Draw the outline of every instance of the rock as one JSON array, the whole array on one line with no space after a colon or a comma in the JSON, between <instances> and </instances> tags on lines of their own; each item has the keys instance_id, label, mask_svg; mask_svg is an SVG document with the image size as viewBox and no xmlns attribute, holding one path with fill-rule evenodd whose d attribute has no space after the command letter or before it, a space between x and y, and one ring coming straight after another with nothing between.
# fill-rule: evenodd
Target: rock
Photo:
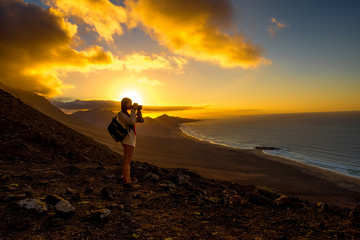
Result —
<instances>
[{"instance_id":1,"label":"rock","mask_svg":"<svg viewBox=\"0 0 360 240\"><path fill-rule=\"evenodd\" d=\"M316 206L317 206L318 209L322 212L329 212L330 210L330 209L327 203L322 202L318 202Z\"/></svg>"},{"instance_id":2,"label":"rock","mask_svg":"<svg viewBox=\"0 0 360 240\"><path fill-rule=\"evenodd\" d=\"M173 184L168 184L162 183L158 185L159 188L168 190L174 188L175 188L177 187Z\"/></svg>"},{"instance_id":3,"label":"rock","mask_svg":"<svg viewBox=\"0 0 360 240\"><path fill-rule=\"evenodd\" d=\"M262 146L256 146L255 149L262 150L280 150L280 149L276 147Z\"/></svg>"},{"instance_id":4,"label":"rock","mask_svg":"<svg viewBox=\"0 0 360 240\"><path fill-rule=\"evenodd\" d=\"M293 197L283 195L281 196L275 200L277 206L282 207L286 207L299 208L303 207L303 204L302 204L300 199Z\"/></svg>"},{"instance_id":5,"label":"rock","mask_svg":"<svg viewBox=\"0 0 360 240\"><path fill-rule=\"evenodd\" d=\"M176 185L170 181L166 180L164 181L161 182L163 183L158 184L158 188L166 190L170 190L171 189L176 188Z\"/></svg>"},{"instance_id":6,"label":"rock","mask_svg":"<svg viewBox=\"0 0 360 240\"><path fill-rule=\"evenodd\" d=\"M138 234L134 233L132 234L132 238L136 239L140 237Z\"/></svg>"},{"instance_id":7,"label":"rock","mask_svg":"<svg viewBox=\"0 0 360 240\"><path fill-rule=\"evenodd\" d=\"M204 197L202 198L205 204L218 204L221 200L219 198L215 197Z\"/></svg>"},{"instance_id":8,"label":"rock","mask_svg":"<svg viewBox=\"0 0 360 240\"><path fill-rule=\"evenodd\" d=\"M34 199L27 199L19 200L16 204L22 208L26 208L25 209L34 211L38 213L46 213L48 209L47 208L45 203L38 199L32 198Z\"/></svg>"},{"instance_id":9,"label":"rock","mask_svg":"<svg viewBox=\"0 0 360 240\"><path fill-rule=\"evenodd\" d=\"M46 203L54 206L59 202L63 200L65 200L61 197L56 195L48 195L45 199Z\"/></svg>"},{"instance_id":10,"label":"rock","mask_svg":"<svg viewBox=\"0 0 360 240\"><path fill-rule=\"evenodd\" d=\"M279 206L283 206L288 207L286 206L291 206L292 202L292 198L284 195L281 196L275 200L276 204Z\"/></svg>"},{"instance_id":11,"label":"rock","mask_svg":"<svg viewBox=\"0 0 360 240\"><path fill-rule=\"evenodd\" d=\"M63 195L67 195L70 196L74 194L74 192L71 188L67 188L63 190L62 193Z\"/></svg>"},{"instance_id":12,"label":"rock","mask_svg":"<svg viewBox=\"0 0 360 240\"><path fill-rule=\"evenodd\" d=\"M19 189L19 185L17 184L9 184L5 186L5 190L12 191Z\"/></svg>"},{"instance_id":13,"label":"rock","mask_svg":"<svg viewBox=\"0 0 360 240\"><path fill-rule=\"evenodd\" d=\"M160 178L159 175L158 175L154 173L151 172L149 173L146 175L145 175L144 179L155 183L158 182Z\"/></svg>"},{"instance_id":14,"label":"rock","mask_svg":"<svg viewBox=\"0 0 360 240\"><path fill-rule=\"evenodd\" d=\"M183 186L191 186L190 177L187 175L177 175L175 179L176 183Z\"/></svg>"},{"instance_id":15,"label":"rock","mask_svg":"<svg viewBox=\"0 0 360 240\"><path fill-rule=\"evenodd\" d=\"M236 195L232 195L234 196L230 196L229 199L229 203L232 205L241 205L243 201L241 197L242 196Z\"/></svg>"},{"instance_id":16,"label":"rock","mask_svg":"<svg viewBox=\"0 0 360 240\"><path fill-rule=\"evenodd\" d=\"M106 206L106 208L111 210L116 209L123 209L124 207L125 206L116 203L112 203L112 204Z\"/></svg>"},{"instance_id":17,"label":"rock","mask_svg":"<svg viewBox=\"0 0 360 240\"><path fill-rule=\"evenodd\" d=\"M87 215L90 220L95 220L99 221L104 220L108 215L109 217L109 215L111 211L108 209L97 209L99 210L94 210L88 213L87 214Z\"/></svg>"},{"instance_id":18,"label":"rock","mask_svg":"<svg viewBox=\"0 0 360 240\"><path fill-rule=\"evenodd\" d=\"M75 207L71 205L68 201L64 200L60 200L55 206L55 211L57 215L62 216L67 216L71 215L75 213Z\"/></svg>"},{"instance_id":19,"label":"rock","mask_svg":"<svg viewBox=\"0 0 360 240\"><path fill-rule=\"evenodd\" d=\"M256 186L256 190L255 191L259 194L263 196L274 200L275 199L279 198L281 195L276 192L272 189L269 188L265 186Z\"/></svg>"}]
</instances>

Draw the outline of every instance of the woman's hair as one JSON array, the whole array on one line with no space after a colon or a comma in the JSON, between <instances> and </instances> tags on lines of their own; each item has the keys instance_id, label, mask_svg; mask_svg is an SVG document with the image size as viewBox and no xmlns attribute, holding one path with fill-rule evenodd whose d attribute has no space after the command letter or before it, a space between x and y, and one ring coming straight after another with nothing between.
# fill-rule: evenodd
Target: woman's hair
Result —
<instances>
[{"instance_id":1,"label":"woman's hair","mask_svg":"<svg viewBox=\"0 0 360 240\"><path fill-rule=\"evenodd\" d=\"M128 111L128 107L127 106L130 101L131 104L132 100L129 98L123 98L121 101L121 111L128 114L127 109Z\"/></svg>"}]
</instances>

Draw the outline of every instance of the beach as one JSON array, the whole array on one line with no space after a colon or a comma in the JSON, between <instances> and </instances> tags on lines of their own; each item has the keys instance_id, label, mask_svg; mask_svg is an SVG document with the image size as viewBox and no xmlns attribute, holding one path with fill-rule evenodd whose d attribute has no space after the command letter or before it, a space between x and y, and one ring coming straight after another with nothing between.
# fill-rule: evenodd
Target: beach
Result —
<instances>
[{"instance_id":1,"label":"beach","mask_svg":"<svg viewBox=\"0 0 360 240\"><path fill-rule=\"evenodd\" d=\"M134 160L137 161L153 163L160 167L173 168L185 168L199 172L201 175L218 180L224 180L246 185L265 186L275 190L282 194L299 197L305 200L320 202L327 202L328 204L342 206L355 206L359 204L360 200L360 179L343 175L327 170L307 165L279 157L267 155L260 150L246 149L237 149L213 144L195 139L183 134L179 128L179 124L181 124L181 119L173 119L166 117L148 121L145 125L137 124L138 130L137 146L134 155Z\"/></svg>"}]
</instances>

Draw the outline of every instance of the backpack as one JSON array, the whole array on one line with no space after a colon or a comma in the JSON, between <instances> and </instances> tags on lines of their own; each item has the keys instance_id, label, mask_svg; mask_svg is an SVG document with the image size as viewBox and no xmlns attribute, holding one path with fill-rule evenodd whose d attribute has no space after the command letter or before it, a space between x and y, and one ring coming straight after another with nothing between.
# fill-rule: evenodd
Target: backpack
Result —
<instances>
[{"instance_id":1,"label":"backpack","mask_svg":"<svg viewBox=\"0 0 360 240\"><path fill-rule=\"evenodd\" d=\"M117 116L115 117L114 117L108 127L108 130L110 134L116 142L121 142L125 137L128 133L128 130L123 127L117 120Z\"/></svg>"}]
</instances>

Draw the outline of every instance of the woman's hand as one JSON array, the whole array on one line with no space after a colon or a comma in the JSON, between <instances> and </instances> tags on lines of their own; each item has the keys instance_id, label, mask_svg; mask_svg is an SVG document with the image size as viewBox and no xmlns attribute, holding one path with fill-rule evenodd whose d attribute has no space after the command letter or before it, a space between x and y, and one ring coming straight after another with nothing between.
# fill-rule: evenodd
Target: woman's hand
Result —
<instances>
[{"instance_id":1,"label":"woman's hand","mask_svg":"<svg viewBox=\"0 0 360 240\"><path fill-rule=\"evenodd\" d=\"M134 110L137 110L138 108L138 103L134 103L131 108Z\"/></svg>"}]
</instances>

